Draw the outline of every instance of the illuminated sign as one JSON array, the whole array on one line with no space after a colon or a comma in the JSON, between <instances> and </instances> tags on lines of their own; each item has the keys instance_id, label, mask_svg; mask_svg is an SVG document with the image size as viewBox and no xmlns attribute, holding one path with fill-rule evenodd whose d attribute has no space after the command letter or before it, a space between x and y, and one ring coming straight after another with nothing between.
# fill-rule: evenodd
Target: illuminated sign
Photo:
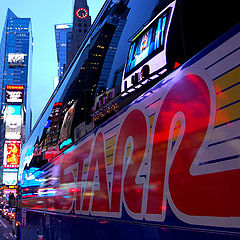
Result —
<instances>
[{"instance_id":1,"label":"illuminated sign","mask_svg":"<svg viewBox=\"0 0 240 240\"><path fill-rule=\"evenodd\" d=\"M73 25L71 24L58 24L57 26L56 24L56 29L65 29L72 28Z\"/></svg>"},{"instance_id":2,"label":"illuminated sign","mask_svg":"<svg viewBox=\"0 0 240 240\"><path fill-rule=\"evenodd\" d=\"M17 174L19 173L15 172L11 172L7 171L8 172L3 171L3 184L7 185L11 185L11 186L8 187L11 189L11 192L15 187L16 186L12 186L12 185L16 185L17 183Z\"/></svg>"},{"instance_id":3,"label":"illuminated sign","mask_svg":"<svg viewBox=\"0 0 240 240\"><path fill-rule=\"evenodd\" d=\"M109 105L105 106L101 109L93 114L94 118L94 121L97 121L103 118L111 113L117 112L119 106L118 105L116 102L111 103L113 104L107 104Z\"/></svg>"},{"instance_id":4,"label":"illuminated sign","mask_svg":"<svg viewBox=\"0 0 240 240\"><path fill-rule=\"evenodd\" d=\"M4 189L4 192L3 190L5 198L7 195L8 197L10 193L14 193L12 194L16 195L16 189ZM7 183L7 185L8 185L8 184Z\"/></svg>"},{"instance_id":5,"label":"illuminated sign","mask_svg":"<svg viewBox=\"0 0 240 240\"><path fill-rule=\"evenodd\" d=\"M21 115L21 106L19 105L8 105L6 109L6 116L13 115L17 116L15 115Z\"/></svg>"},{"instance_id":6,"label":"illuminated sign","mask_svg":"<svg viewBox=\"0 0 240 240\"><path fill-rule=\"evenodd\" d=\"M95 100L94 107L93 111L94 111L100 108L108 102L113 98L115 97L115 88L112 88L108 90L101 94L97 96Z\"/></svg>"},{"instance_id":7,"label":"illuminated sign","mask_svg":"<svg viewBox=\"0 0 240 240\"><path fill-rule=\"evenodd\" d=\"M13 141L5 141L4 148L4 155L3 168L18 168L19 166L20 155L21 143L20 141L16 141L12 140Z\"/></svg>"},{"instance_id":8,"label":"illuminated sign","mask_svg":"<svg viewBox=\"0 0 240 240\"><path fill-rule=\"evenodd\" d=\"M9 53L8 56L8 63L9 67L20 67L24 66L24 57L27 55L23 53Z\"/></svg>"},{"instance_id":9,"label":"illuminated sign","mask_svg":"<svg viewBox=\"0 0 240 240\"><path fill-rule=\"evenodd\" d=\"M23 103L24 86L16 86L8 85L7 87L6 85L5 96L5 103Z\"/></svg>"},{"instance_id":10,"label":"illuminated sign","mask_svg":"<svg viewBox=\"0 0 240 240\"><path fill-rule=\"evenodd\" d=\"M24 86L22 85L6 85L6 89L9 90L24 90Z\"/></svg>"},{"instance_id":11,"label":"illuminated sign","mask_svg":"<svg viewBox=\"0 0 240 240\"><path fill-rule=\"evenodd\" d=\"M62 106L62 103L60 102L56 102L54 105L55 108L57 106L60 107Z\"/></svg>"},{"instance_id":12,"label":"illuminated sign","mask_svg":"<svg viewBox=\"0 0 240 240\"><path fill-rule=\"evenodd\" d=\"M158 19L147 29L139 33L139 35L133 39L131 46L127 65L126 70L126 74L136 67L149 56L156 51L162 51L163 49L164 39L166 27L167 13L166 14Z\"/></svg>"},{"instance_id":13,"label":"illuminated sign","mask_svg":"<svg viewBox=\"0 0 240 240\"><path fill-rule=\"evenodd\" d=\"M70 139L66 139L68 140L63 141L60 146L60 150L61 149L65 146L67 146L72 143L72 140Z\"/></svg>"},{"instance_id":14,"label":"illuminated sign","mask_svg":"<svg viewBox=\"0 0 240 240\"><path fill-rule=\"evenodd\" d=\"M22 120L21 113L21 106L19 105L8 105L6 109L5 118L6 129L5 132L5 138L8 139L20 139L21 137L21 124Z\"/></svg>"},{"instance_id":15,"label":"illuminated sign","mask_svg":"<svg viewBox=\"0 0 240 240\"><path fill-rule=\"evenodd\" d=\"M131 43L130 49L126 65L124 71L122 84L121 89L122 92L129 88L132 85L138 82L142 79L146 78L153 73L159 71L157 72L161 75L167 71L167 65L166 50L168 35L168 33L172 18L176 2L174 1L164 9L152 20L147 24L136 34Z\"/></svg>"},{"instance_id":16,"label":"illuminated sign","mask_svg":"<svg viewBox=\"0 0 240 240\"><path fill-rule=\"evenodd\" d=\"M48 119L44 127L45 128L49 128L49 127L51 123L51 119Z\"/></svg>"}]
</instances>

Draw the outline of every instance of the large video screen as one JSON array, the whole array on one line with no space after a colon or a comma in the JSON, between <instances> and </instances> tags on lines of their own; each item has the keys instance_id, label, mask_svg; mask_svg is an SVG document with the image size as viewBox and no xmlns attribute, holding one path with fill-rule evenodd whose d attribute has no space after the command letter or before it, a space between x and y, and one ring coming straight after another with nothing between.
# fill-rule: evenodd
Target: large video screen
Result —
<instances>
[{"instance_id":1,"label":"large video screen","mask_svg":"<svg viewBox=\"0 0 240 240\"><path fill-rule=\"evenodd\" d=\"M151 23L147 26L134 37L131 44L129 54L125 71L125 77L126 77L151 58L155 55L163 50L165 33L166 27L167 25L168 11L158 17Z\"/></svg>"},{"instance_id":2,"label":"large video screen","mask_svg":"<svg viewBox=\"0 0 240 240\"><path fill-rule=\"evenodd\" d=\"M6 109L5 116L5 125L6 123L5 138L8 139L12 139L17 140L21 138L21 124L22 120L21 113L21 106L19 105L8 105Z\"/></svg>"},{"instance_id":3,"label":"large video screen","mask_svg":"<svg viewBox=\"0 0 240 240\"><path fill-rule=\"evenodd\" d=\"M5 141L4 148L4 155L3 168L18 168L19 166L20 154L21 146L21 142L19 141L15 141L11 140L13 141Z\"/></svg>"},{"instance_id":4,"label":"large video screen","mask_svg":"<svg viewBox=\"0 0 240 240\"><path fill-rule=\"evenodd\" d=\"M23 53L9 53L8 56L8 63L9 67L20 67L24 66L24 57L27 55Z\"/></svg>"},{"instance_id":5,"label":"large video screen","mask_svg":"<svg viewBox=\"0 0 240 240\"><path fill-rule=\"evenodd\" d=\"M21 86L8 85L6 86L5 95L5 103L23 103L24 86L20 85Z\"/></svg>"},{"instance_id":6,"label":"large video screen","mask_svg":"<svg viewBox=\"0 0 240 240\"><path fill-rule=\"evenodd\" d=\"M8 185L16 185L17 183L17 176L18 172L16 171L7 171L3 170L3 184Z\"/></svg>"}]
</instances>

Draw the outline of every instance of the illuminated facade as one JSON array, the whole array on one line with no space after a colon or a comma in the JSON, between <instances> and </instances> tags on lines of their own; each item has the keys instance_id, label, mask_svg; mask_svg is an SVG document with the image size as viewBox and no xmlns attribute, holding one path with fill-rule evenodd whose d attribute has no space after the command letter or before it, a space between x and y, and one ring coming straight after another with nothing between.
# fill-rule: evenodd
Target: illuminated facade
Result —
<instances>
[{"instance_id":1,"label":"illuminated facade","mask_svg":"<svg viewBox=\"0 0 240 240\"><path fill-rule=\"evenodd\" d=\"M0 96L1 101L0 104L1 114L0 131L0 165L2 169L2 183L6 185L13 185L17 183L17 175L21 146L29 135L31 130L31 110L30 105L31 73L32 51L33 42L31 24L31 18L19 18L9 9L8 9L4 27L2 34L0 53L0 83L1 87Z\"/></svg>"},{"instance_id":2,"label":"illuminated facade","mask_svg":"<svg viewBox=\"0 0 240 240\"><path fill-rule=\"evenodd\" d=\"M57 52L58 68L58 77L60 80L63 74L66 69L67 59L67 52L70 51L71 41L72 28L72 24L56 24L55 26L55 30L56 48Z\"/></svg>"}]
</instances>

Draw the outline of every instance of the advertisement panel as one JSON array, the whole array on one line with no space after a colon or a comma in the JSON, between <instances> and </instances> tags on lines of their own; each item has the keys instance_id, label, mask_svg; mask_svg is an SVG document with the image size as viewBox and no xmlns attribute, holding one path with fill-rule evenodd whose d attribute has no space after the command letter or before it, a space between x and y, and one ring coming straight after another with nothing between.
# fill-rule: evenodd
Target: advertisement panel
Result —
<instances>
[{"instance_id":1,"label":"advertisement panel","mask_svg":"<svg viewBox=\"0 0 240 240\"><path fill-rule=\"evenodd\" d=\"M17 183L17 176L18 172L16 171L13 170L15 169L5 169L3 172L3 184L8 185L16 185ZM12 192L12 189L11 190Z\"/></svg>"},{"instance_id":2,"label":"advertisement panel","mask_svg":"<svg viewBox=\"0 0 240 240\"><path fill-rule=\"evenodd\" d=\"M24 86L20 85L18 87L18 85L16 86L12 85L8 85L6 86L5 95L5 103L23 103Z\"/></svg>"},{"instance_id":3,"label":"advertisement panel","mask_svg":"<svg viewBox=\"0 0 240 240\"><path fill-rule=\"evenodd\" d=\"M19 105L8 105L6 109L5 120L6 128L5 133L5 137L6 139L10 139L19 140L21 137L21 120L22 122L21 113L21 106Z\"/></svg>"},{"instance_id":4,"label":"advertisement panel","mask_svg":"<svg viewBox=\"0 0 240 240\"><path fill-rule=\"evenodd\" d=\"M9 53L8 56L8 63L9 67L23 67L24 65L24 57L27 55L23 53Z\"/></svg>"},{"instance_id":5,"label":"advertisement panel","mask_svg":"<svg viewBox=\"0 0 240 240\"><path fill-rule=\"evenodd\" d=\"M3 190L4 196L8 198L10 194L12 194L13 193L15 197L17 193L17 190L15 189L5 189Z\"/></svg>"},{"instance_id":6,"label":"advertisement panel","mask_svg":"<svg viewBox=\"0 0 240 240\"><path fill-rule=\"evenodd\" d=\"M5 141L4 148L4 156L3 167L6 168L18 168L19 166L20 154L21 142L19 141L13 140L9 141L11 140L7 141Z\"/></svg>"}]
</instances>

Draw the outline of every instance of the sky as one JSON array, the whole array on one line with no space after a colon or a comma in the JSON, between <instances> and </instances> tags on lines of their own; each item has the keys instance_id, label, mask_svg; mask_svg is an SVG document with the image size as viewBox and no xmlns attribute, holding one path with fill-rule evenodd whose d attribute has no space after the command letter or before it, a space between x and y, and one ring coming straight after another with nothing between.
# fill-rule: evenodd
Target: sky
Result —
<instances>
[{"instance_id":1,"label":"sky","mask_svg":"<svg viewBox=\"0 0 240 240\"><path fill-rule=\"evenodd\" d=\"M0 36L2 36L2 32L8 8L9 8L14 12L17 17L31 18L32 26L33 40L34 44L33 49L32 76L32 88L31 97L33 116L33 125L34 125L51 95L54 89L54 78L57 77L57 58L54 27L55 24L72 23L74 0L0 0ZM89 8L89 13L93 21L101 8L105 0L87 0Z\"/></svg>"}]
</instances>

